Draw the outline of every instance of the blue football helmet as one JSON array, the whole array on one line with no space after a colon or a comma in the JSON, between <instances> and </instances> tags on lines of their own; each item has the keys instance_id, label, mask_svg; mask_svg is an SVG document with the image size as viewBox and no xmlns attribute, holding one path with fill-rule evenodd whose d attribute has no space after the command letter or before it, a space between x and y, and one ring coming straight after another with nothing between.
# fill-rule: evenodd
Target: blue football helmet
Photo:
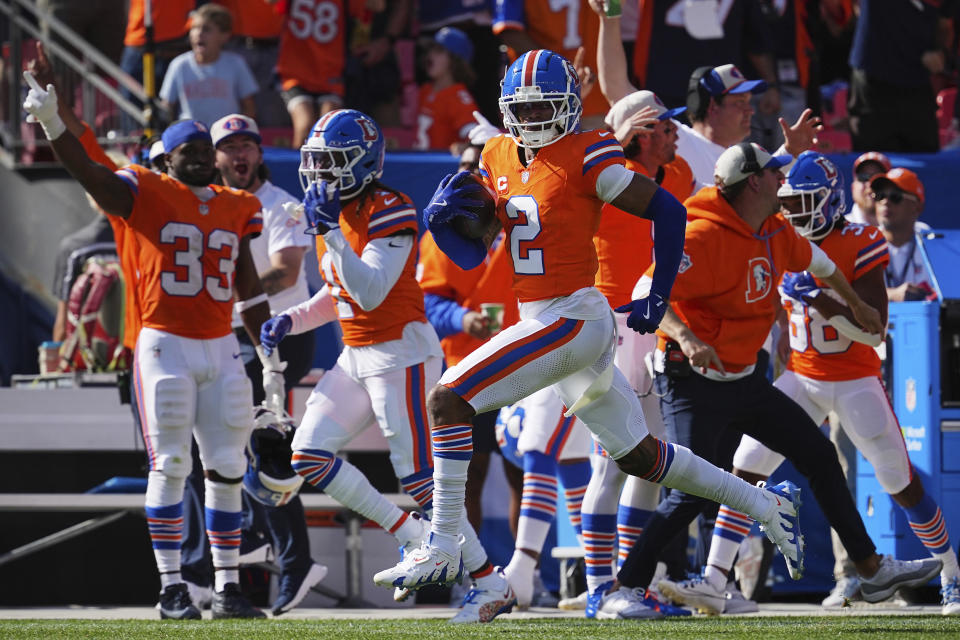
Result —
<instances>
[{"instance_id":1,"label":"blue football helmet","mask_svg":"<svg viewBox=\"0 0 960 640\"><path fill-rule=\"evenodd\" d=\"M366 186L382 175L384 162L385 142L380 128L374 120L362 112L351 109L341 109L327 113L316 122L301 149L301 162L299 168L300 183L305 193L313 183L321 180L340 189L340 197L344 200L356 195Z\"/></svg>"},{"instance_id":2,"label":"blue football helmet","mask_svg":"<svg viewBox=\"0 0 960 640\"><path fill-rule=\"evenodd\" d=\"M797 159L778 192L784 217L796 228L799 234L811 240L818 240L826 236L847 209L842 175L833 162L821 154L813 151L804 151Z\"/></svg>"},{"instance_id":3,"label":"blue football helmet","mask_svg":"<svg viewBox=\"0 0 960 640\"><path fill-rule=\"evenodd\" d=\"M291 462L291 445L294 429L292 419L286 415L280 415L262 405L256 408L255 426L246 448L248 466L243 478L243 487L250 497L267 506L276 507L286 504L298 493L304 479L292 469Z\"/></svg>"},{"instance_id":4,"label":"blue football helmet","mask_svg":"<svg viewBox=\"0 0 960 640\"><path fill-rule=\"evenodd\" d=\"M514 61L506 72L501 84L501 95L499 102L504 124L518 145L527 148L541 148L553 143L578 129L582 110L580 95L580 81L572 63L550 50L530 50ZM548 102L552 108L551 115L533 120L521 118L518 112L519 104Z\"/></svg>"}]
</instances>

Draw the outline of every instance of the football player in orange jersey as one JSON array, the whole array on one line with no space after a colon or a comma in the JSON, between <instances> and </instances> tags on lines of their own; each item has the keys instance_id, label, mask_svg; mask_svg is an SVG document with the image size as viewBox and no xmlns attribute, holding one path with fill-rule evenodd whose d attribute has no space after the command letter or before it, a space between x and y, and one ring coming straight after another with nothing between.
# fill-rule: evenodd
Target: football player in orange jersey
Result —
<instances>
[{"instance_id":1,"label":"football player in orange jersey","mask_svg":"<svg viewBox=\"0 0 960 640\"><path fill-rule=\"evenodd\" d=\"M426 413L426 392L440 376L442 352L435 330L426 321L422 292L415 278L416 263L417 211L406 195L378 182L383 170L385 142L379 126L368 116L354 109L333 110L318 120L301 152L300 178L306 194L303 205L310 232L317 235L317 251L326 285L310 300L285 311L264 324L261 340L272 349L288 333L299 333L338 319L345 346L334 368L323 375L308 400L305 414L293 440L292 467L310 483L393 534L408 555L418 548L430 529L418 514L406 514L378 492L358 469L336 454L357 434L376 422L389 443L393 468L403 487L429 515L433 506L433 460ZM512 607L515 599L502 573L494 571L460 503L458 528L464 532L462 565L452 568L459 576L465 566L476 584L452 622L487 622ZM410 591L398 588L394 598L405 599Z\"/></svg>"},{"instance_id":2,"label":"football player in orange jersey","mask_svg":"<svg viewBox=\"0 0 960 640\"><path fill-rule=\"evenodd\" d=\"M209 184L214 172L212 143L205 125L188 120L173 124L162 135L168 155L168 175L160 175L135 165L115 172L91 159L57 113L56 92L52 84L43 90L28 71L24 74L31 88L23 108L40 123L62 163L108 215L124 218L138 249L134 274L127 273L128 286L136 287L142 320L134 357L135 392L150 461L146 499L148 525L161 580L160 613L163 618L200 619L180 572L184 480L190 469L191 433L196 437L205 469L207 525L215 571L214 618L265 616L241 595L238 580L242 477L247 465L244 450L253 425L250 383L244 373L235 336L230 329L230 315L235 305L255 343L259 344L259 325L270 316L247 244L261 229L260 203L252 196ZM281 362L264 358L264 387L282 385Z\"/></svg>"},{"instance_id":3,"label":"football player in orange jersey","mask_svg":"<svg viewBox=\"0 0 960 640\"><path fill-rule=\"evenodd\" d=\"M840 536L862 576L884 590L939 571L939 561L904 563L878 555L848 492L835 490L846 483L834 448L802 409L768 382L761 346L779 311L775 277L787 270L809 270L826 282L847 302L855 319L866 331L879 333L883 326L879 313L853 290L843 272L821 249L801 236L779 215L777 192L783 178L780 169L793 159L789 156L772 156L756 144L741 143L723 152L716 166L716 186L703 189L686 201L689 222L686 232L683 266L675 284L671 305L658 332L658 349L654 362L656 391L661 398L661 411L669 433L715 463L728 468L741 434L749 434L787 456L808 480L820 506ZM658 507L617 575L621 583L634 588L650 584L658 551L701 512L712 518L716 506L684 491L674 491ZM715 594L708 611L722 611L726 604L727 576L711 565L695 583L711 585ZM739 509L728 506L718 519L718 526L728 512L737 516L739 527L751 520ZM661 593L674 598L673 581L660 580ZM786 558L788 571L794 577L803 570L790 558Z\"/></svg>"},{"instance_id":4,"label":"football player in orange jersey","mask_svg":"<svg viewBox=\"0 0 960 640\"><path fill-rule=\"evenodd\" d=\"M624 168L622 146L607 131L580 132L580 84L571 62L550 51L534 49L510 65L502 84L500 106L510 136L498 135L486 143L480 169L487 186L464 180L464 174L445 177L423 215L439 246L463 269L473 268L487 256L486 242L458 235L450 221L458 216L479 217L471 209L496 210L496 217L486 224L504 224L514 273L513 287L521 303L521 321L500 333L446 372L428 398L435 461L434 513L429 541L394 567L375 574L374 581L383 586L419 586L449 582L461 560L458 544L466 471L472 451L471 417L477 412L499 408L551 385L625 472L723 502L731 498L766 524L772 538L795 563L803 552L793 491L788 487L760 490L691 454L689 450L649 436L639 402L626 379L612 363L616 334L614 316L604 297L593 286L598 258L592 241L604 201L628 212L653 218L657 234L655 279L650 295L618 308L629 313L628 327L641 332L654 331L663 315L681 257L685 211L676 199L653 182Z\"/></svg>"},{"instance_id":5,"label":"football player in orange jersey","mask_svg":"<svg viewBox=\"0 0 960 640\"><path fill-rule=\"evenodd\" d=\"M879 482L904 511L912 529L934 558L943 563L941 574L943 615L960 615L960 571L940 508L924 488L920 476L913 471L898 423L883 388L880 375L880 360L873 348L882 343L883 333L869 333L858 326L850 311L827 284L808 273L785 273L780 290L782 302L789 315L790 328L781 335L789 341L787 370L773 385L801 406L815 424L822 424L830 410L837 413L845 433L873 466ZM785 216L803 236L816 243L832 258L862 298L880 310L885 322L887 304L883 273L888 260L886 241L878 228L844 222L845 198L839 170L829 159L815 152L804 152L791 169L778 195ZM738 547L750 528L741 515L723 507L713 535L708 563L722 572L730 572ZM751 481L766 480L785 458L745 434L732 461L736 472ZM722 590L714 590L708 581L680 582L674 589L691 605L723 597ZM864 594L872 599L874 590L870 584L860 584Z\"/></svg>"}]
</instances>

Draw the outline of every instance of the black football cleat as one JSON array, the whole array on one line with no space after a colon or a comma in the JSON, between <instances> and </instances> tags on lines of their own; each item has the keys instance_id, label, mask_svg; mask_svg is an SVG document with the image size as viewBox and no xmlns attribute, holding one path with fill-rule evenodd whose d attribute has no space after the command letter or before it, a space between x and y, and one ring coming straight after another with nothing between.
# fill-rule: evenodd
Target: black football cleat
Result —
<instances>
[{"instance_id":1,"label":"black football cleat","mask_svg":"<svg viewBox=\"0 0 960 640\"><path fill-rule=\"evenodd\" d=\"M266 618L266 613L251 605L247 599L242 593L237 583L227 583L222 591L213 593L212 614L213 619L246 618Z\"/></svg>"},{"instance_id":2,"label":"black football cleat","mask_svg":"<svg viewBox=\"0 0 960 640\"><path fill-rule=\"evenodd\" d=\"M198 620L202 618L200 610L192 603L186 583L180 583L169 585L160 593L159 606L161 619Z\"/></svg>"}]
</instances>

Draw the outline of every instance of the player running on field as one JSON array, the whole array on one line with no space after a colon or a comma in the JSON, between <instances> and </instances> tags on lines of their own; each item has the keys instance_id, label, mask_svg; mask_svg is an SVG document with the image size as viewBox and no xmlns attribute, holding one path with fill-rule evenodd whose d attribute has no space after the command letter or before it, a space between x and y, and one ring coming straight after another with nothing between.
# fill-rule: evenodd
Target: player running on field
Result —
<instances>
[{"instance_id":1,"label":"player running on field","mask_svg":"<svg viewBox=\"0 0 960 640\"><path fill-rule=\"evenodd\" d=\"M681 258L685 211L676 199L652 181L625 168L621 144L608 132L580 132L580 84L571 62L549 50L533 50L513 62L502 83L501 110L510 134L488 140L482 155L482 176L497 200L462 173L443 179L423 217L441 248L464 269L481 263L488 251L483 241L460 236L450 224L458 216L477 217L465 207L496 207L496 218L506 230L514 272L513 287L520 301L521 322L503 331L446 372L428 398L435 459L434 514L429 542L394 567L375 574L374 581L383 586L417 586L448 581L460 563L459 541L467 466L472 448L471 415L510 404L552 384L560 397L587 426L625 472L723 502L732 501L764 522L770 535L787 557L797 562L801 554L795 488L786 485L767 490L756 488L691 454L688 450L648 435L639 403L630 385L612 363L616 334L613 313L603 296L593 286L598 261L593 243L604 201L628 212L655 220L657 265L651 295L621 307L632 310L628 325L641 333L653 331L662 317Z\"/></svg>"},{"instance_id":2,"label":"player running on field","mask_svg":"<svg viewBox=\"0 0 960 640\"><path fill-rule=\"evenodd\" d=\"M307 401L306 411L293 440L292 467L313 485L393 534L408 553L419 547L428 527L418 515L406 514L378 492L358 469L337 454L350 440L376 421L390 446L392 466L404 489L430 514L433 494L433 459L426 412L426 392L440 376L442 353L435 331L426 321L423 296L416 279L417 211L407 196L377 181L383 170L385 141L378 125L368 116L354 109L332 111L318 120L301 150L300 178L306 194L303 204L310 233L317 235L317 252L325 285L313 298L276 316L264 325L261 339L268 348L274 348L286 334L303 332L339 319L345 346L335 366L320 379ZM452 622L487 622L512 607L515 599L504 577L491 566L460 504L458 530L463 532L463 562L476 584ZM450 567L450 581L460 577L461 566ZM398 599L407 597L401 588Z\"/></svg>"},{"instance_id":3,"label":"player running on field","mask_svg":"<svg viewBox=\"0 0 960 640\"><path fill-rule=\"evenodd\" d=\"M904 510L912 529L934 558L943 563L941 574L943 615L960 615L960 571L940 508L924 489L920 476L913 471L897 420L886 397L880 378L880 360L873 348L882 343L883 333L869 333L857 326L849 310L832 289L808 272L786 273L780 288L782 302L789 315L789 352L788 369L773 385L800 405L816 424L822 424L830 410L837 413L844 431L874 468L878 481ZM887 304L883 270L889 259L885 239L877 227L848 223L842 217L846 209L842 181L836 166L827 158L812 151L801 154L778 193L784 215L803 236L816 243L838 266L861 297L886 314ZM751 527L747 517L725 505L720 509L704 576L677 583L662 581L661 588L679 601L716 613L722 611L723 588L741 542ZM785 458L749 436L744 436L734 458L734 467L750 481L767 479ZM894 593L860 580L862 595L871 602ZM929 571L916 575L917 585L929 581Z\"/></svg>"}]
</instances>

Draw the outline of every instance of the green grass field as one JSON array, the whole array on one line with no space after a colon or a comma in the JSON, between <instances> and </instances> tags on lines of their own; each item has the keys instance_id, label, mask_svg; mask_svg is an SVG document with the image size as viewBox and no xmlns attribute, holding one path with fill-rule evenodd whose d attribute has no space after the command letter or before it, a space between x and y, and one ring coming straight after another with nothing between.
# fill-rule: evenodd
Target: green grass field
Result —
<instances>
[{"instance_id":1,"label":"green grass field","mask_svg":"<svg viewBox=\"0 0 960 640\"><path fill-rule=\"evenodd\" d=\"M943 618L939 616L841 616L835 617L695 618L648 622L614 621L590 621L577 619L498 621L486 625L452 626L441 620L294 620L167 622L136 620L0 620L0 637L21 640L97 639L114 640L136 639L273 640L316 638L328 640L375 639L379 640L440 638L449 639L497 638L503 640L518 638L545 640L560 638L618 640L625 638L660 640L718 638L724 640L810 640L869 637L873 640L916 638L954 640L960 637L960 618Z\"/></svg>"}]
</instances>

